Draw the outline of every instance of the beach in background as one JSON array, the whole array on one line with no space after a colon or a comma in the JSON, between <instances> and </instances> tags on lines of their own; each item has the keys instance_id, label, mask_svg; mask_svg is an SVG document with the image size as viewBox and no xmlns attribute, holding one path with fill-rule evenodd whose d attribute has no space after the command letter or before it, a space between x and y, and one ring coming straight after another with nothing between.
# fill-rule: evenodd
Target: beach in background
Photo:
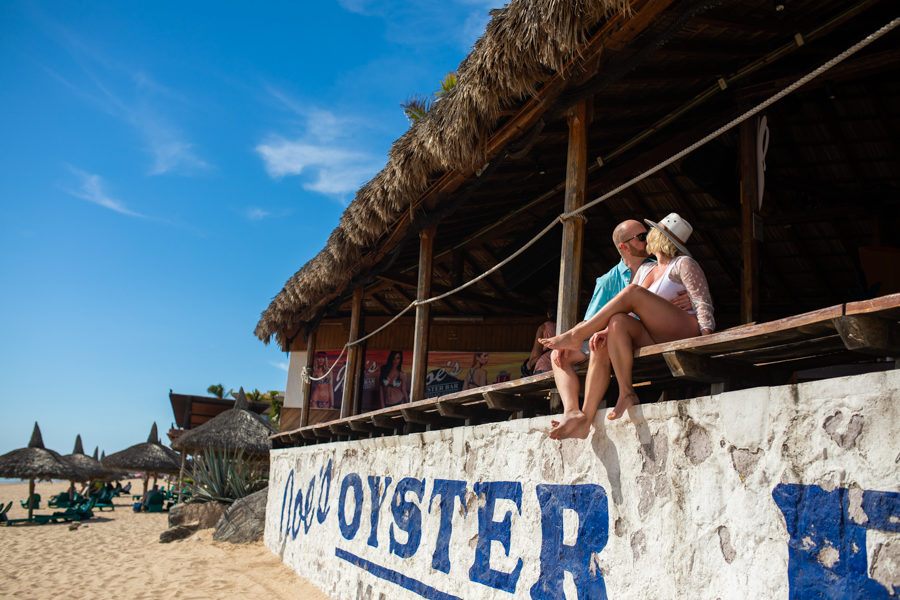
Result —
<instances>
[{"instance_id":1,"label":"beach in background","mask_svg":"<svg viewBox=\"0 0 900 600\"><path fill-rule=\"evenodd\" d=\"M260 542L240 545L212 541L213 529L201 530L190 538L166 544L159 543L159 536L167 527L167 513L133 513L131 495L114 499L115 511L94 511L95 518L84 522L76 529L70 529L71 523L0 526L0 598L94 600L98 598L137 600L166 598L201 600L236 597L248 600L298 599L303 600L331 600L317 588L297 575ZM15 502L8 515L11 519L27 517L27 511L18 504L28 495L28 482L0 483L0 502ZM41 495L39 514L50 514L54 511L45 506L50 497L68 488L68 481L38 482L35 491ZM143 481L135 478L132 482L132 492L141 493Z\"/></svg>"}]
</instances>

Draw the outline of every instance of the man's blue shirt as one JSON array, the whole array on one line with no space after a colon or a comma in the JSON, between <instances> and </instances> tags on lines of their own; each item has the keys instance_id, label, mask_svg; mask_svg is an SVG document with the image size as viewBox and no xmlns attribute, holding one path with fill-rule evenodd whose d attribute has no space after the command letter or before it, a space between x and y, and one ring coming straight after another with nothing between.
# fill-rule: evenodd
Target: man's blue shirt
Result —
<instances>
[{"instance_id":1,"label":"man's blue shirt","mask_svg":"<svg viewBox=\"0 0 900 600\"><path fill-rule=\"evenodd\" d=\"M631 279L632 275L631 269L626 266L623 260L620 260L615 266L602 276L597 278L595 288L590 302L585 313L584 320L587 320L595 314L608 302L627 286ZM651 256L648 260L654 260Z\"/></svg>"}]
</instances>

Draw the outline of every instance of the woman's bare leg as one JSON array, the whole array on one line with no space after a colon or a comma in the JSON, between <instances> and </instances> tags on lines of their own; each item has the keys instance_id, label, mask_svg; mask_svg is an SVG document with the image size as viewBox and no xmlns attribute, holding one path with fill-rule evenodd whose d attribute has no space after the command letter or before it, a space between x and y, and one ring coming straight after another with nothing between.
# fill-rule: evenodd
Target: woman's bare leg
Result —
<instances>
[{"instance_id":1,"label":"woman's bare leg","mask_svg":"<svg viewBox=\"0 0 900 600\"><path fill-rule=\"evenodd\" d=\"M579 406L579 394L580 384L579 379L574 369L575 365L585 360L586 356L579 350L568 350L564 351L554 350L551 356L551 363L556 385L563 407L563 415L559 421L551 420L551 428L550 437L555 440L558 436L554 434L562 427L570 428L574 427L584 420L584 415Z\"/></svg>"},{"instance_id":2,"label":"woman's bare leg","mask_svg":"<svg viewBox=\"0 0 900 600\"><path fill-rule=\"evenodd\" d=\"M579 348L584 340L590 335L607 327L612 316L619 313L634 313L638 315L648 331L658 343L700 335L696 317L680 309L656 294L636 284L630 284L606 304L591 318L578 324L566 332L541 341L545 347L556 349Z\"/></svg>"},{"instance_id":3,"label":"woman's bare leg","mask_svg":"<svg viewBox=\"0 0 900 600\"><path fill-rule=\"evenodd\" d=\"M579 438L587 438L600 402L603 398L609 386L611 373L610 361L606 346L591 352L585 384L584 403L580 419L560 424L551 431L550 437L554 439Z\"/></svg>"},{"instance_id":4,"label":"woman's bare leg","mask_svg":"<svg viewBox=\"0 0 900 600\"><path fill-rule=\"evenodd\" d=\"M612 420L620 418L628 408L639 402L638 397L632 386L632 373L634 348L653 344L654 340L650 335L642 322L627 315L617 314L612 317L609 323L607 342L610 360L615 371L619 389L619 395L616 406L607 415L607 419Z\"/></svg>"}]
</instances>

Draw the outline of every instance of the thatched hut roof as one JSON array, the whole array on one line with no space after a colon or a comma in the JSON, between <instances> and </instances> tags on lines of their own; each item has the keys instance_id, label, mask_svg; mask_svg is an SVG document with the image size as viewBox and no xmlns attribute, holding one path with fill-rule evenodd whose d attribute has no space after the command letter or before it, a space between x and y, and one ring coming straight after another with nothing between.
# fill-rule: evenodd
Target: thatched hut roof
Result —
<instances>
[{"instance_id":1,"label":"thatched hut roof","mask_svg":"<svg viewBox=\"0 0 900 600\"><path fill-rule=\"evenodd\" d=\"M242 450L252 454L267 455L271 447L269 436L278 430L266 419L251 411L243 387L238 392L234 407L221 413L198 427L188 430L172 443L173 448L180 450L194 451L205 448L215 448L229 450Z\"/></svg>"},{"instance_id":2,"label":"thatched hut roof","mask_svg":"<svg viewBox=\"0 0 900 600\"><path fill-rule=\"evenodd\" d=\"M0 457L0 476L12 478L33 479L51 478L80 480L83 476L82 471L76 466L66 461L56 452L45 448L39 427L36 421L30 441L27 447L12 451Z\"/></svg>"},{"instance_id":3,"label":"thatched hut roof","mask_svg":"<svg viewBox=\"0 0 900 600\"><path fill-rule=\"evenodd\" d=\"M175 451L160 444L159 442L157 426L154 422L147 442L134 445L124 450L112 454L102 459L101 463L104 467L109 468L162 473L177 473L180 469L180 460L178 455Z\"/></svg>"},{"instance_id":4,"label":"thatched hut roof","mask_svg":"<svg viewBox=\"0 0 900 600\"><path fill-rule=\"evenodd\" d=\"M95 458L91 458L84 453L83 446L80 434L77 434L75 443L72 454L61 457L82 472L81 480L98 479L102 479L111 475L110 471L102 466L102 464Z\"/></svg>"},{"instance_id":5,"label":"thatched hut roof","mask_svg":"<svg viewBox=\"0 0 900 600\"><path fill-rule=\"evenodd\" d=\"M630 10L628 0L572 0L568 2L540 2L513 0L505 8L493 10L491 22L457 71L458 83L428 113L393 144L385 168L359 190L332 233L325 248L292 276L261 316L254 333L267 344L272 337L297 328L314 317L317 309L341 292L355 278L370 268L397 244L408 224L404 219L413 203L440 173L474 171L485 162L485 143L496 128L503 111L517 106L530 97L573 58L602 20L617 12ZM379 247L382 252L371 252L372 247Z\"/></svg>"}]
</instances>

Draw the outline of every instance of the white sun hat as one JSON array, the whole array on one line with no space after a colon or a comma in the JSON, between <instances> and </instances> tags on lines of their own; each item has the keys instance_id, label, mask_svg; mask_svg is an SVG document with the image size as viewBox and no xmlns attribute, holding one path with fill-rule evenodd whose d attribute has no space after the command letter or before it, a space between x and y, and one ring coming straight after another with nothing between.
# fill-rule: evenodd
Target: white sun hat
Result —
<instances>
[{"instance_id":1,"label":"white sun hat","mask_svg":"<svg viewBox=\"0 0 900 600\"><path fill-rule=\"evenodd\" d=\"M678 214L673 212L668 215L658 223L656 223L648 219L644 219L647 224L658 230L677 246L676 247L685 255L692 256L685 246L693 230L692 226Z\"/></svg>"}]
</instances>

